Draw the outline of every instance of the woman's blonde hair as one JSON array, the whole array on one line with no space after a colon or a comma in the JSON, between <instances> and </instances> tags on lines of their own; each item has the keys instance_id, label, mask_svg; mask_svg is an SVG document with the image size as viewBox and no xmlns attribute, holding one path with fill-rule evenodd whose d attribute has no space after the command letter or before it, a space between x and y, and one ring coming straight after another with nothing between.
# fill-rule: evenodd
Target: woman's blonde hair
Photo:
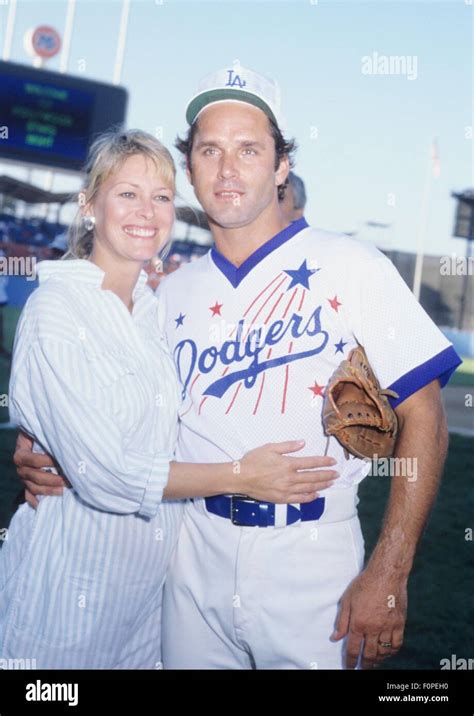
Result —
<instances>
[{"instance_id":1,"label":"woman's blonde hair","mask_svg":"<svg viewBox=\"0 0 474 716\"><path fill-rule=\"evenodd\" d=\"M101 135L95 140L91 146L85 169L86 177L83 188L80 193L83 200L81 204L86 205L93 201L101 186L113 172L119 168L128 157L139 154L151 159L160 175L169 187L175 192L175 183L176 169L172 156L162 143L149 133L135 129L123 131L112 130ZM82 213L79 208L75 217L68 230L68 249L63 258L68 259L87 258L92 251L94 236L94 228L89 229L84 226ZM170 246L170 241L159 253L162 260Z\"/></svg>"}]
</instances>

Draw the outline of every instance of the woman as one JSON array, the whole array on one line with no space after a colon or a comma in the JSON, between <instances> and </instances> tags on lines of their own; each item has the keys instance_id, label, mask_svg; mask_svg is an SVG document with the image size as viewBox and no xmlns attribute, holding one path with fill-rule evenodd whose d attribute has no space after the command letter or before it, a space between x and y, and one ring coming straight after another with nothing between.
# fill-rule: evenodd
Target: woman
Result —
<instances>
[{"instance_id":1,"label":"woman","mask_svg":"<svg viewBox=\"0 0 474 716\"><path fill-rule=\"evenodd\" d=\"M172 359L157 325L157 300L147 286L143 264L167 244L174 219L175 168L169 152L153 137L138 130L101 136L92 149L78 223L73 224L67 261L43 261L38 268L40 287L28 300L18 325L10 387L11 419L33 438L36 451L51 454L71 485L60 497L42 497L36 511L27 503L14 515L0 559L0 656L35 658L37 668L160 668L160 616L163 581L180 526L182 498L227 493L245 493L257 499L275 500L284 485L291 484L284 501L308 501L336 475L328 471L306 474L295 472L303 463L279 454L301 448L298 442L262 447L245 455L237 476L232 463L217 465L180 464L173 461L180 390ZM312 467L331 464L327 459L317 459Z\"/></svg>"}]
</instances>

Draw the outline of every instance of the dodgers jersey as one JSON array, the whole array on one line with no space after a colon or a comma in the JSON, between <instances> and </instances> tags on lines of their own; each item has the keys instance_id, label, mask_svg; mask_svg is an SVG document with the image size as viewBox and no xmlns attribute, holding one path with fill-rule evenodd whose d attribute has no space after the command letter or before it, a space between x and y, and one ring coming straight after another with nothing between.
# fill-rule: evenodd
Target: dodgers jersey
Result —
<instances>
[{"instance_id":1,"label":"dodgers jersey","mask_svg":"<svg viewBox=\"0 0 474 716\"><path fill-rule=\"evenodd\" d=\"M358 343L363 346L382 387L394 389L400 397L391 401L394 407L437 377L443 386L461 361L449 342L424 311L389 260L374 247L339 234L312 229L303 218L295 221L259 248L237 268L214 247L207 254L166 277L158 288L160 321L174 359L182 389L177 460L191 462L220 462L239 459L249 450L268 442L305 439L305 447L294 455L322 455L326 452L337 459L340 476L331 489L343 488L358 483L369 471L368 463L353 457L347 458L337 440L324 435L321 413L325 387L334 370Z\"/></svg>"}]
</instances>

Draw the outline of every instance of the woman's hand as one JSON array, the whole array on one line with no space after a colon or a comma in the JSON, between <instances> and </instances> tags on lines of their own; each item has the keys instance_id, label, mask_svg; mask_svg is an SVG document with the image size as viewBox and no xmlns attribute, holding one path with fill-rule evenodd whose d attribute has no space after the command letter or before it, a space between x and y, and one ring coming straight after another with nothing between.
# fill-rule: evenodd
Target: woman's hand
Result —
<instances>
[{"instance_id":1,"label":"woman's hand","mask_svg":"<svg viewBox=\"0 0 474 716\"><path fill-rule=\"evenodd\" d=\"M292 457L286 454L299 451L304 445L305 441L289 441L277 443L269 443L248 452L233 468L236 473L237 493L244 494L254 499L282 504L287 503L304 503L312 501L319 496L319 492L333 484L339 473L328 468L337 463L333 457L325 456Z\"/></svg>"}]
</instances>

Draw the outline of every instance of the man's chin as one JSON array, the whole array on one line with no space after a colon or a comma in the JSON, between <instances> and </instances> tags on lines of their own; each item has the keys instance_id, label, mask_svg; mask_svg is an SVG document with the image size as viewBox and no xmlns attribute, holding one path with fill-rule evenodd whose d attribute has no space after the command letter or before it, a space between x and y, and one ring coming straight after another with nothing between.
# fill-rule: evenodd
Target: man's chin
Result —
<instances>
[{"instance_id":1,"label":"man's chin","mask_svg":"<svg viewBox=\"0 0 474 716\"><path fill-rule=\"evenodd\" d=\"M251 223L254 217L249 216L247 212L243 213L239 207L229 207L229 209L225 211L211 211L207 212L206 211L209 223L224 229L231 229L243 227Z\"/></svg>"}]
</instances>

